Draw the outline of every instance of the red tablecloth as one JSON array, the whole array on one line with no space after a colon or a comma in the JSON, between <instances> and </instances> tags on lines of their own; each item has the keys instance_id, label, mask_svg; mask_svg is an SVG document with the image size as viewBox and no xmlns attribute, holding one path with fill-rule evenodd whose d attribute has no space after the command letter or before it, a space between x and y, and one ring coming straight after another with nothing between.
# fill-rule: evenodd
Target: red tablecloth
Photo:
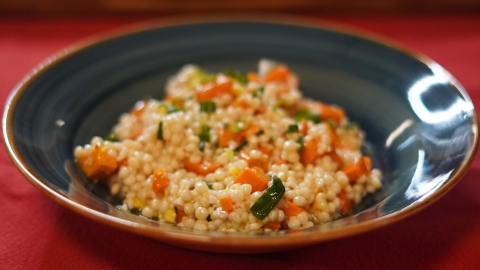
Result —
<instances>
[{"instance_id":1,"label":"red tablecloth","mask_svg":"<svg viewBox=\"0 0 480 270\"><path fill-rule=\"evenodd\" d=\"M290 268L295 269L428 269L480 269L480 184L477 173L480 173L480 158L476 158L471 168L457 186L430 207L402 221L382 229L361 235L291 251L258 255L230 255L199 252L171 246L146 238L114 229L90 220L68 210L52 201L31 185L16 169L7 155L3 139L0 148L0 263L0 269L144 269L148 268L165 269L209 268L240 269ZM458 14L447 14L333 15L309 14L303 16L329 20L372 31L429 56L450 71L466 88L475 105L480 106L480 13ZM86 18L34 18L6 16L0 18L0 100L3 105L6 97L15 84L38 63L57 51L85 37L147 19L147 17L102 16Z\"/></svg>"}]
</instances>

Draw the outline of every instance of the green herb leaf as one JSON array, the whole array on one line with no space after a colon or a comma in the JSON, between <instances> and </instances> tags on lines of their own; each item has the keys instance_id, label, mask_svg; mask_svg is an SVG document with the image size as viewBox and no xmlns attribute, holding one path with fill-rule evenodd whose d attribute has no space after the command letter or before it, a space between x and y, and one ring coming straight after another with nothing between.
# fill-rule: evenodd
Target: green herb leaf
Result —
<instances>
[{"instance_id":1,"label":"green herb leaf","mask_svg":"<svg viewBox=\"0 0 480 270\"><path fill-rule=\"evenodd\" d=\"M210 127L207 125L202 125L201 128L200 134L198 135L200 140L199 147L200 150L203 151L205 146L205 145L206 142L210 142L210 135L209 130L210 132Z\"/></svg>"},{"instance_id":2,"label":"green herb leaf","mask_svg":"<svg viewBox=\"0 0 480 270\"><path fill-rule=\"evenodd\" d=\"M213 183L211 182L205 182L207 186L210 190L213 190Z\"/></svg>"},{"instance_id":3,"label":"green herb leaf","mask_svg":"<svg viewBox=\"0 0 480 270\"><path fill-rule=\"evenodd\" d=\"M206 101L204 102L200 102L200 112L205 112L211 114L209 113L214 113L216 109L216 103L212 101Z\"/></svg>"},{"instance_id":4,"label":"green herb leaf","mask_svg":"<svg viewBox=\"0 0 480 270\"><path fill-rule=\"evenodd\" d=\"M256 89L254 91L252 95L254 97L256 97L261 98L264 92L264 88L265 87L261 86Z\"/></svg>"},{"instance_id":5,"label":"green herb leaf","mask_svg":"<svg viewBox=\"0 0 480 270\"><path fill-rule=\"evenodd\" d=\"M250 210L253 215L260 220L263 220L279 202L283 196L285 192L285 188L281 180L276 176L272 176L272 183L262 195L252 206Z\"/></svg>"},{"instance_id":6,"label":"green herb leaf","mask_svg":"<svg viewBox=\"0 0 480 270\"><path fill-rule=\"evenodd\" d=\"M316 124L320 123L320 114L318 113L310 113L308 117L308 121L309 120Z\"/></svg>"},{"instance_id":7,"label":"green herb leaf","mask_svg":"<svg viewBox=\"0 0 480 270\"><path fill-rule=\"evenodd\" d=\"M300 136L297 141L298 144L300 144L300 146L297 151L300 152L303 150L304 146L304 137L302 136Z\"/></svg>"},{"instance_id":8,"label":"green herb leaf","mask_svg":"<svg viewBox=\"0 0 480 270\"><path fill-rule=\"evenodd\" d=\"M104 140L107 141L114 142L118 142L119 140L117 136L113 133L111 133L105 137Z\"/></svg>"},{"instance_id":9,"label":"green herb leaf","mask_svg":"<svg viewBox=\"0 0 480 270\"><path fill-rule=\"evenodd\" d=\"M229 126L229 130L234 133L236 133L240 132L241 128L237 122L235 122L230 125Z\"/></svg>"},{"instance_id":10,"label":"green herb leaf","mask_svg":"<svg viewBox=\"0 0 480 270\"><path fill-rule=\"evenodd\" d=\"M247 140L243 140L235 149L234 147L234 151L240 151L244 146L248 144L248 141Z\"/></svg>"},{"instance_id":11,"label":"green herb leaf","mask_svg":"<svg viewBox=\"0 0 480 270\"><path fill-rule=\"evenodd\" d=\"M163 122L162 120L159 124L157 133L157 137L159 140L163 140Z\"/></svg>"},{"instance_id":12,"label":"green herb leaf","mask_svg":"<svg viewBox=\"0 0 480 270\"><path fill-rule=\"evenodd\" d=\"M316 124L320 123L320 114L318 113L313 113L309 111L311 110L305 109L300 109L302 110L298 110L295 115L295 119L298 123L299 122L302 120L307 120L311 121Z\"/></svg>"},{"instance_id":13,"label":"green herb leaf","mask_svg":"<svg viewBox=\"0 0 480 270\"><path fill-rule=\"evenodd\" d=\"M185 109L179 107L173 106L171 106L167 108L167 114L169 114L177 112L185 112Z\"/></svg>"},{"instance_id":14,"label":"green herb leaf","mask_svg":"<svg viewBox=\"0 0 480 270\"><path fill-rule=\"evenodd\" d=\"M228 69L224 71L224 73L225 75L232 78L241 84L244 85L248 84L248 80L246 76L242 74L239 71Z\"/></svg>"},{"instance_id":15,"label":"green herb leaf","mask_svg":"<svg viewBox=\"0 0 480 270\"><path fill-rule=\"evenodd\" d=\"M289 125L287 131L286 130L287 135L289 133L293 133L298 132L299 129L297 124L293 124Z\"/></svg>"}]
</instances>

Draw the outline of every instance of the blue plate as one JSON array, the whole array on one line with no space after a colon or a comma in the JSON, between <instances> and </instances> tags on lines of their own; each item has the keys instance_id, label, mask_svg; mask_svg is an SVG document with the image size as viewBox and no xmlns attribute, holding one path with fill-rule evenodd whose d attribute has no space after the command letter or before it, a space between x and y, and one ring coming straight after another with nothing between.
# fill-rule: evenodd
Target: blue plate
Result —
<instances>
[{"instance_id":1,"label":"blue plate","mask_svg":"<svg viewBox=\"0 0 480 270\"><path fill-rule=\"evenodd\" d=\"M473 104L463 88L447 71L426 57L411 53L382 41L321 25L312 25L285 18L253 19L183 22L166 25L154 25L76 45L49 59L32 72L14 89L7 102L3 120L3 134L10 155L16 165L29 181L52 199L81 214L104 223L180 246L210 251L247 253L289 249L356 234L381 227L411 215L436 200L456 184L473 160L478 145L478 126ZM121 113L129 110L137 100L149 97L160 99L164 96L164 86L167 79L186 63L194 63L211 71L221 71L227 68L234 68L244 72L256 70L260 58L267 58L286 63L300 77L302 90L308 97L339 105L345 109L352 120L359 123L367 135L366 150L372 154L375 165L383 171L383 189L364 200L352 216L313 228L272 233L236 233L202 232L166 225L118 210L115 206L117 202L109 195L108 190L85 179L74 163L73 148L88 143L91 137L107 135Z\"/></svg>"}]
</instances>

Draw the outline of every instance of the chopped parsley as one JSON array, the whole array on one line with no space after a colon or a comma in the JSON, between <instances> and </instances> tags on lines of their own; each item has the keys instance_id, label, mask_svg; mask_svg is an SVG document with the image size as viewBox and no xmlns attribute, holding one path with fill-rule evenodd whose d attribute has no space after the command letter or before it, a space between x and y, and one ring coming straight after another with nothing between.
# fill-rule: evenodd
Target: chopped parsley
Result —
<instances>
[{"instance_id":1,"label":"chopped parsley","mask_svg":"<svg viewBox=\"0 0 480 270\"><path fill-rule=\"evenodd\" d=\"M286 130L287 135L289 133L293 133L298 132L299 129L297 124L293 124L289 125L287 131Z\"/></svg>"},{"instance_id":2,"label":"chopped parsley","mask_svg":"<svg viewBox=\"0 0 480 270\"><path fill-rule=\"evenodd\" d=\"M212 101L203 101L205 102L200 102L200 112L204 112L210 114L215 112L216 108L216 103Z\"/></svg>"},{"instance_id":3,"label":"chopped parsley","mask_svg":"<svg viewBox=\"0 0 480 270\"><path fill-rule=\"evenodd\" d=\"M248 81L247 77L239 72L240 71L228 69L224 71L224 73L225 75L232 78L238 82L243 85L245 85L249 82Z\"/></svg>"},{"instance_id":4,"label":"chopped parsley","mask_svg":"<svg viewBox=\"0 0 480 270\"><path fill-rule=\"evenodd\" d=\"M107 141L114 142L118 142L119 140L119 138L113 133L111 133L105 137L104 140Z\"/></svg>"}]
</instances>

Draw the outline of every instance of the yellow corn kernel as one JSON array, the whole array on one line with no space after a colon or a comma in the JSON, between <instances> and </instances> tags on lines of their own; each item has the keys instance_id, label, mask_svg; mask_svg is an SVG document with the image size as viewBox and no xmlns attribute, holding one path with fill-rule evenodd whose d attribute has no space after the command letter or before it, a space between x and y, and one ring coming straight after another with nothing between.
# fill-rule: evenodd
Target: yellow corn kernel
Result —
<instances>
[{"instance_id":1,"label":"yellow corn kernel","mask_svg":"<svg viewBox=\"0 0 480 270\"><path fill-rule=\"evenodd\" d=\"M137 197L135 197L134 202L134 204L135 208L142 209L144 206L143 202Z\"/></svg>"},{"instance_id":2,"label":"yellow corn kernel","mask_svg":"<svg viewBox=\"0 0 480 270\"><path fill-rule=\"evenodd\" d=\"M235 176L237 176L240 172L240 170L236 167L231 167L229 170L230 175Z\"/></svg>"},{"instance_id":3,"label":"yellow corn kernel","mask_svg":"<svg viewBox=\"0 0 480 270\"><path fill-rule=\"evenodd\" d=\"M168 223L175 224L176 222L176 214L175 209L171 208L169 209L167 209L163 216L164 221Z\"/></svg>"},{"instance_id":4,"label":"yellow corn kernel","mask_svg":"<svg viewBox=\"0 0 480 270\"><path fill-rule=\"evenodd\" d=\"M164 105L162 105L158 107L157 110L159 113L166 114L167 112L167 107Z\"/></svg>"},{"instance_id":5,"label":"yellow corn kernel","mask_svg":"<svg viewBox=\"0 0 480 270\"><path fill-rule=\"evenodd\" d=\"M165 189L164 192L164 196L169 196L170 193L168 189Z\"/></svg>"}]
</instances>

